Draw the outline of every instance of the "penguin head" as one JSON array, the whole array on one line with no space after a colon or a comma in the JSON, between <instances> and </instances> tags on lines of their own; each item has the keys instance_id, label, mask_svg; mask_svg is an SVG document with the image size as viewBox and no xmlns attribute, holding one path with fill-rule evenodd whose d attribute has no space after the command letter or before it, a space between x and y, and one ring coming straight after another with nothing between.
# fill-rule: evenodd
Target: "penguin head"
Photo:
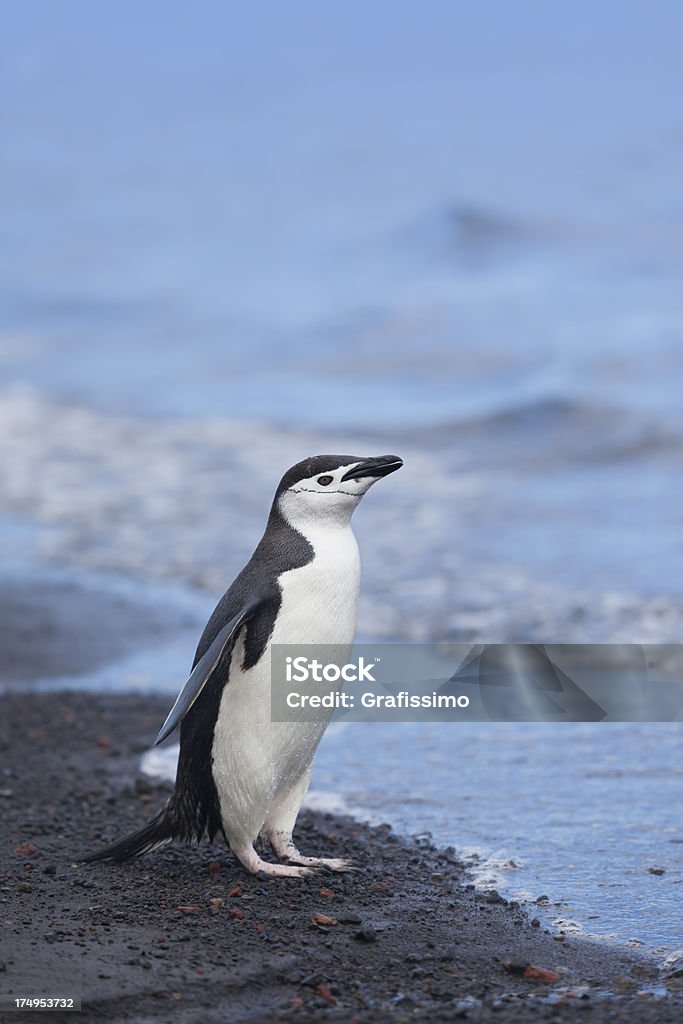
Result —
<instances>
[{"instance_id":1,"label":"penguin head","mask_svg":"<svg viewBox=\"0 0 683 1024\"><path fill-rule=\"evenodd\" d=\"M388 455L371 458L348 456L321 455L308 458L287 471L280 482L275 497L275 505L293 527L303 529L306 525L321 521L328 525L346 525L359 502L368 489L381 478L401 468L403 462L398 456Z\"/></svg>"}]
</instances>

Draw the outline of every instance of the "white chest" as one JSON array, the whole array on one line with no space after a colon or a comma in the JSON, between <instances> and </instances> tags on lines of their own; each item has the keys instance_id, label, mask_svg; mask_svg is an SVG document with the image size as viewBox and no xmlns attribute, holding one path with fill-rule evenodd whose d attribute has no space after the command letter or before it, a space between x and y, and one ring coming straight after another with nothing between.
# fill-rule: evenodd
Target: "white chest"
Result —
<instances>
[{"instance_id":1,"label":"white chest","mask_svg":"<svg viewBox=\"0 0 683 1024\"><path fill-rule=\"evenodd\" d=\"M352 644L355 635L360 585L360 561L357 543L351 528L323 528L307 532L307 539L314 549L314 558L305 566L283 573L279 578L282 602L271 639L272 643L325 644Z\"/></svg>"}]
</instances>

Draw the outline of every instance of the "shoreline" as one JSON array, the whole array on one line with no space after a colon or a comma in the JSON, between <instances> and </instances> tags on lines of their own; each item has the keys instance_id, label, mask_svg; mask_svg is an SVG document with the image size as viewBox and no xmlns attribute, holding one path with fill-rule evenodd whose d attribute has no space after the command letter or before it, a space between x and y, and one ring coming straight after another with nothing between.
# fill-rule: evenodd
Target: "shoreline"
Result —
<instances>
[{"instance_id":1,"label":"shoreline","mask_svg":"<svg viewBox=\"0 0 683 1024\"><path fill-rule=\"evenodd\" d=\"M44 987L70 984L82 994L84 1019L111 1021L166 1020L170 1011L176 1021L313 1020L329 1014L336 1020L482 1020L573 1019L578 1006L591 1011L593 1020L674 1021L683 1009L683 993L670 986L667 998L654 998L654 990L666 991L653 960L625 949L570 936L559 942L513 901L474 889L464 864L451 852L395 835L388 826L370 827L348 818L312 811L302 812L297 831L302 849L351 857L357 870L347 875L327 873L300 880L263 880L246 874L221 842L197 847L174 846L125 865L77 863L76 857L144 823L161 806L169 790L138 774L139 759L166 710L166 698L69 693L34 696L26 691L0 697L0 793L3 860L0 894L3 939L0 993L45 994Z\"/></svg>"}]
</instances>

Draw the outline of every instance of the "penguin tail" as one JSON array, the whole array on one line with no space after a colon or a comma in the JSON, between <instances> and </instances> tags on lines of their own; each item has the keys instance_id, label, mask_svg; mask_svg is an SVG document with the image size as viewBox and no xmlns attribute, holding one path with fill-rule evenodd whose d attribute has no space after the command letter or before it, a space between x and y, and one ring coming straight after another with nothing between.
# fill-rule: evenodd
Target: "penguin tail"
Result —
<instances>
[{"instance_id":1,"label":"penguin tail","mask_svg":"<svg viewBox=\"0 0 683 1024\"><path fill-rule=\"evenodd\" d=\"M80 859L85 862L109 861L116 862L121 862L144 855L171 842L174 837L174 832L168 808L164 808L143 828L100 850L92 852Z\"/></svg>"}]
</instances>

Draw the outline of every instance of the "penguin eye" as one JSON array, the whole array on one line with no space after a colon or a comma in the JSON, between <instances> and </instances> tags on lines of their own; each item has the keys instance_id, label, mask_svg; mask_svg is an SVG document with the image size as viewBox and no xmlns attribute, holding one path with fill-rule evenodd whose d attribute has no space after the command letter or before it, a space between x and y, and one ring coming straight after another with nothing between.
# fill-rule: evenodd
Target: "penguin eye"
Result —
<instances>
[{"instance_id":1,"label":"penguin eye","mask_svg":"<svg viewBox=\"0 0 683 1024\"><path fill-rule=\"evenodd\" d=\"M322 475L317 480L318 484L325 486L329 485L333 481L333 477L329 475Z\"/></svg>"}]
</instances>

